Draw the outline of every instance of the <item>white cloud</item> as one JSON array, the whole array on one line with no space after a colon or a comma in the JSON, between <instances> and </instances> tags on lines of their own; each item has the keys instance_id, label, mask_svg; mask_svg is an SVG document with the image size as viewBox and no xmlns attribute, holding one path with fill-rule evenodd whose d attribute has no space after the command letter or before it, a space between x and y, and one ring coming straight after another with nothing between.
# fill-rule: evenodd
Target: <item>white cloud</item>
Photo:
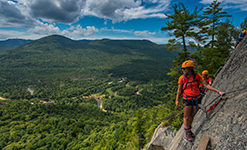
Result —
<instances>
[{"instance_id":1,"label":"white cloud","mask_svg":"<svg viewBox=\"0 0 247 150\"><path fill-rule=\"evenodd\" d=\"M28 6L30 9L30 13L33 17L38 18L42 18L43 20L47 20L51 22L71 23L77 20L80 15L82 9L84 8L86 0L32 0L28 5Z\"/></svg>"},{"instance_id":2,"label":"white cloud","mask_svg":"<svg viewBox=\"0 0 247 150\"><path fill-rule=\"evenodd\" d=\"M17 39L15 38L22 39L37 39L42 37L42 35L35 34L31 33L27 33L26 31L22 31L10 30L0 30L0 40L13 39Z\"/></svg>"},{"instance_id":3,"label":"white cloud","mask_svg":"<svg viewBox=\"0 0 247 150\"><path fill-rule=\"evenodd\" d=\"M62 30L59 28L54 25L56 24L51 24L39 22L39 25L34 27L35 28L29 29L28 33L29 32L30 32L34 34L49 35L54 34L58 34L71 37L76 37L80 35L81 36L88 36L93 34L99 31L96 27L92 26L87 26L86 28L82 28L81 25L73 26L66 30Z\"/></svg>"},{"instance_id":4,"label":"white cloud","mask_svg":"<svg viewBox=\"0 0 247 150\"><path fill-rule=\"evenodd\" d=\"M194 39L188 39L187 42L192 42L196 44L199 44L200 46L204 46L204 44Z\"/></svg>"},{"instance_id":5,"label":"white cloud","mask_svg":"<svg viewBox=\"0 0 247 150\"><path fill-rule=\"evenodd\" d=\"M123 16L120 18L121 17L117 18L112 18L113 22L118 22L123 20L126 21L131 19L144 18L149 18L156 17L163 18L167 17L163 14L165 13L159 13L161 12L165 9L163 8L146 8L142 6L137 7L128 9L120 10L121 9L117 10L116 11L117 16Z\"/></svg>"},{"instance_id":6,"label":"white cloud","mask_svg":"<svg viewBox=\"0 0 247 150\"><path fill-rule=\"evenodd\" d=\"M88 26L85 28L83 28L79 25L70 29L73 29L72 35L73 34L85 36L88 36L93 34L99 31L96 27L92 26Z\"/></svg>"},{"instance_id":7,"label":"white cloud","mask_svg":"<svg viewBox=\"0 0 247 150\"><path fill-rule=\"evenodd\" d=\"M79 38L82 36L94 36L96 32L105 31L123 33L129 33L129 35L144 36L148 36L157 34L155 32L143 31L139 31L119 29L112 28L110 29L106 28L98 29L93 26L89 26L83 27L83 25L73 26L68 29L62 29L58 27L56 23L61 23L69 25L76 22L77 20L86 16L93 16L105 19L105 24L106 26L108 21L117 22L127 21L132 19L145 18L161 18L165 17L163 13L167 10L171 0L0 0L0 27L16 27L15 29L21 28L22 30L17 31L11 30L13 31L4 32L0 29L0 34L2 39L11 38L16 38L14 37L37 39L37 38L53 34L58 34L66 36L70 38ZM8 32L13 33L8 36Z\"/></svg>"},{"instance_id":8,"label":"white cloud","mask_svg":"<svg viewBox=\"0 0 247 150\"><path fill-rule=\"evenodd\" d=\"M21 0L25 6L29 8L29 12L32 16L41 18L44 20L52 22L52 21L56 21L68 23L71 23L75 21L80 17L90 15L111 20L114 22L118 22L125 21L132 19L140 18L161 17L165 17L163 13L168 7L170 3L170 0L97 0L99 1L93 0L64 0L60 1L56 0L51 1L49 0L35 0L29 1L25 0Z\"/></svg>"},{"instance_id":9,"label":"white cloud","mask_svg":"<svg viewBox=\"0 0 247 150\"><path fill-rule=\"evenodd\" d=\"M137 36L147 36L153 35L157 34L154 32L150 32L146 30L142 31L136 31L133 33Z\"/></svg>"},{"instance_id":10,"label":"white cloud","mask_svg":"<svg viewBox=\"0 0 247 150\"><path fill-rule=\"evenodd\" d=\"M123 33L129 33L133 34L137 36L147 36L153 35L157 34L154 32L150 32L146 30L142 31L138 31L128 30L120 29L116 29L112 27L111 29L107 28L103 28L99 30L104 31L116 32Z\"/></svg>"},{"instance_id":11,"label":"white cloud","mask_svg":"<svg viewBox=\"0 0 247 150\"><path fill-rule=\"evenodd\" d=\"M0 0L0 27L29 27L34 24L34 19L27 14L23 11L22 6L17 4L12 1L10 1Z\"/></svg>"},{"instance_id":12,"label":"white cloud","mask_svg":"<svg viewBox=\"0 0 247 150\"><path fill-rule=\"evenodd\" d=\"M92 35L100 30L93 26L87 26L86 28L82 28L80 25L76 26L72 26L72 27L66 30L62 30L57 27L53 24L51 24L39 22L39 25L36 26L26 31L17 31L13 29L14 30L0 30L0 40L2 40L14 38L33 39L37 39L42 37L55 34L62 35L66 36L70 38L75 39L81 38L81 36L87 36Z\"/></svg>"},{"instance_id":13,"label":"white cloud","mask_svg":"<svg viewBox=\"0 0 247 150\"><path fill-rule=\"evenodd\" d=\"M107 28L102 28L101 31L109 31L114 32L127 33L131 33L134 31L121 29L115 29L113 26L111 29Z\"/></svg>"},{"instance_id":14,"label":"white cloud","mask_svg":"<svg viewBox=\"0 0 247 150\"><path fill-rule=\"evenodd\" d=\"M81 17L90 15L110 20L114 22L118 22L130 20L132 19L157 17L162 18L166 16L162 13L167 10L171 0L51 0L18 0L14 1L10 0L0 0L0 13L1 22L9 26L26 26L30 26L36 23L36 20L41 20L46 21L50 23L55 22L65 23L69 24L75 22Z\"/></svg>"},{"instance_id":15,"label":"white cloud","mask_svg":"<svg viewBox=\"0 0 247 150\"><path fill-rule=\"evenodd\" d=\"M205 4L209 4L213 2L215 0L201 0L201 3ZM222 2L222 0L218 0L218 2Z\"/></svg>"},{"instance_id":16,"label":"white cloud","mask_svg":"<svg viewBox=\"0 0 247 150\"><path fill-rule=\"evenodd\" d=\"M15 2L11 1L7 1L8 3L13 5L16 4Z\"/></svg>"},{"instance_id":17,"label":"white cloud","mask_svg":"<svg viewBox=\"0 0 247 150\"><path fill-rule=\"evenodd\" d=\"M153 37L151 38L146 39L149 40L155 43L160 44L164 44L169 42L167 41L171 38L170 37L158 38Z\"/></svg>"},{"instance_id":18,"label":"white cloud","mask_svg":"<svg viewBox=\"0 0 247 150\"><path fill-rule=\"evenodd\" d=\"M247 3L246 3L247 1L245 0L217 0L222 3L222 7L225 9L238 9L242 11L247 11ZM206 4L209 4L213 2L213 0L201 0L200 4L201 3Z\"/></svg>"},{"instance_id":19,"label":"white cloud","mask_svg":"<svg viewBox=\"0 0 247 150\"><path fill-rule=\"evenodd\" d=\"M53 24L44 23L40 22L39 25L35 26L35 27L28 30L28 32L30 32L36 34L45 34L43 35L50 34L57 34L61 31L60 30L57 26L56 28Z\"/></svg>"}]
</instances>

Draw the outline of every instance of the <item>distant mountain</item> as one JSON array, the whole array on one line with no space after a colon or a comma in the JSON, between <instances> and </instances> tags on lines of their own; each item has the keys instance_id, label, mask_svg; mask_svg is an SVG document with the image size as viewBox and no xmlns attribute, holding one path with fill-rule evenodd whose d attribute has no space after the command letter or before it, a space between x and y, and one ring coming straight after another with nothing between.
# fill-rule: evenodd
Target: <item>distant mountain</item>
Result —
<instances>
[{"instance_id":1,"label":"distant mountain","mask_svg":"<svg viewBox=\"0 0 247 150\"><path fill-rule=\"evenodd\" d=\"M33 41L31 40L17 39L7 39L9 40L1 41L0 42L0 52L3 51L7 50L8 49L14 48L27 43Z\"/></svg>"},{"instance_id":2,"label":"distant mountain","mask_svg":"<svg viewBox=\"0 0 247 150\"><path fill-rule=\"evenodd\" d=\"M63 36L53 35L36 40L35 40L5 52L0 55L1 64L0 71L2 72L0 76L4 78L27 78L29 79L37 77L41 77L50 78L51 76L57 78L67 78L72 75L80 78L91 77L104 77L110 74L113 77L126 77L131 80L148 80L164 78L166 72L168 71L172 61L176 55L176 53L172 52L161 46L147 40L111 40L107 39L99 40L83 40L75 41Z\"/></svg>"},{"instance_id":3,"label":"distant mountain","mask_svg":"<svg viewBox=\"0 0 247 150\"><path fill-rule=\"evenodd\" d=\"M92 40L87 40L83 39L85 40L78 40L79 42L84 43L88 43Z\"/></svg>"},{"instance_id":4,"label":"distant mountain","mask_svg":"<svg viewBox=\"0 0 247 150\"><path fill-rule=\"evenodd\" d=\"M197 48L193 47L187 45L187 47L186 47L189 53L193 53L197 50L195 49ZM183 45L180 46L181 50L183 50ZM165 44L161 44L159 45L165 47Z\"/></svg>"}]
</instances>

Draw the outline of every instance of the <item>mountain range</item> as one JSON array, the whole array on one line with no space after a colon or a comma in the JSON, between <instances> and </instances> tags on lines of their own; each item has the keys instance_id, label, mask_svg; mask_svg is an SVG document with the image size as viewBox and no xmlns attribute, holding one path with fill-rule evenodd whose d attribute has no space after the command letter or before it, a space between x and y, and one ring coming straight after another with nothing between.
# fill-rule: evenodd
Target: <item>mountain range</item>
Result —
<instances>
[{"instance_id":1,"label":"mountain range","mask_svg":"<svg viewBox=\"0 0 247 150\"><path fill-rule=\"evenodd\" d=\"M24 44L32 41L33 40L18 39L7 39L9 40L1 41L0 42L0 52L3 51L13 48L17 47Z\"/></svg>"},{"instance_id":2,"label":"mountain range","mask_svg":"<svg viewBox=\"0 0 247 150\"><path fill-rule=\"evenodd\" d=\"M31 78L44 76L55 77L62 77L77 76L78 78L101 77L109 76L110 75L116 77L126 77L132 80L147 80L164 78L176 54L175 52L169 51L163 46L159 45L147 40L112 40L108 39L96 40L72 40L66 37L58 35L52 35L36 40L12 40L2 41L0 44L1 49L0 58L2 64L0 68L2 78ZM3 47L9 48L4 50Z\"/></svg>"}]
</instances>

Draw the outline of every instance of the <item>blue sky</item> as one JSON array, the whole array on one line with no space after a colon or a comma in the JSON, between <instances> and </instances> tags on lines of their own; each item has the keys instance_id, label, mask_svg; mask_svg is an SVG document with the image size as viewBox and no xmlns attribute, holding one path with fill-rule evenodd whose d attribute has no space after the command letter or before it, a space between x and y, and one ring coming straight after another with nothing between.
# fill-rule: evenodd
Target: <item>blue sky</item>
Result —
<instances>
[{"instance_id":1,"label":"blue sky","mask_svg":"<svg viewBox=\"0 0 247 150\"><path fill-rule=\"evenodd\" d=\"M169 38L168 33L160 30L165 24L164 23L166 19L164 13L172 13L171 8L172 4L180 2L184 3L190 10L194 10L195 6L206 8L213 0L0 0L0 40L16 38L29 39L35 39L54 34L60 34L75 40L82 39L100 39L104 38L115 39L147 39L159 44L163 44L167 42ZM225 11L232 15L230 19L235 26L239 26L247 15L247 0L218 0L222 2L222 6Z\"/></svg>"}]
</instances>

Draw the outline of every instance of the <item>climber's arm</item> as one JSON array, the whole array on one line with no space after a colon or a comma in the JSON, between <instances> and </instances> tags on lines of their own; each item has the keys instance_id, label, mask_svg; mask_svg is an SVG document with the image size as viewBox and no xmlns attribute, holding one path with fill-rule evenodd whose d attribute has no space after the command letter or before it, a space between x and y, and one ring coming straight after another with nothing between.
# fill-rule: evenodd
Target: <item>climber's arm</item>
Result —
<instances>
[{"instance_id":1,"label":"climber's arm","mask_svg":"<svg viewBox=\"0 0 247 150\"><path fill-rule=\"evenodd\" d=\"M221 95L223 95L225 93L215 88L210 85L204 80L202 82L203 86L210 90L214 91L220 94Z\"/></svg>"}]
</instances>

